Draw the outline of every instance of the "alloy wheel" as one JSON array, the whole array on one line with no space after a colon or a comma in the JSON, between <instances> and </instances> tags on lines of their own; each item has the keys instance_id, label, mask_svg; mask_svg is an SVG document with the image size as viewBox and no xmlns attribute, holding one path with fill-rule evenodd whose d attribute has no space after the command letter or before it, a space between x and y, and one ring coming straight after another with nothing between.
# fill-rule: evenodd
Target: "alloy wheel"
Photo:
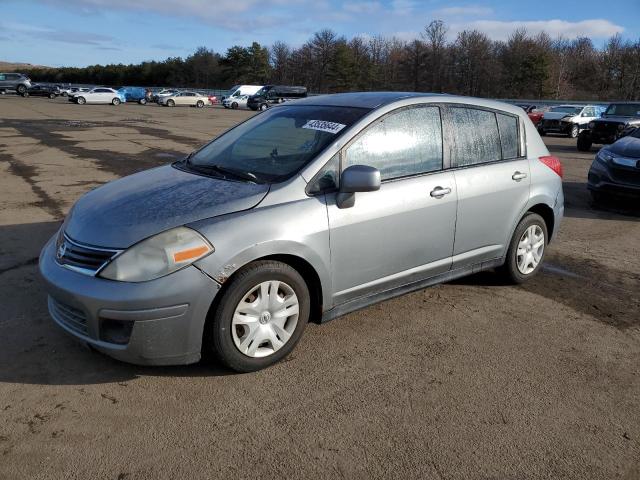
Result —
<instances>
[{"instance_id":1,"label":"alloy wheel","mask_svg":"<svg viewBox=\"0 0 640 480\"><path fill-rule=\"evenodd\" d=\"M289 341L297 326L300 306L298 298L291 286L284 282L273 280L256 285L247 292L237 306L232 319L232 336L236 348L245 355L253 358L269 356L279 350Z\"/></svg>"},{"instance_id":2,"label":"alloy wheel","mask_svg":"<svg viewBox=\"0 0 640 480\"><path fill-rule=\"evenodd\" d=\"M543 256L545 245L545 237L542 229L539 225L535 224L529 226L522 235L519 241L516 254L517 263L517 267L521 274L527 275L533 272L539 264Z\"/></svg>"}]
</instances>

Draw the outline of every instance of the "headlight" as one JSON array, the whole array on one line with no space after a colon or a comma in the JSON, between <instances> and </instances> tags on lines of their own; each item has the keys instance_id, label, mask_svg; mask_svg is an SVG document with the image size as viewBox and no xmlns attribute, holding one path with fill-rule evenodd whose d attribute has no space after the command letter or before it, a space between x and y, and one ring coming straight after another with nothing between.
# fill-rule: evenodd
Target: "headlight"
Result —
<instances>
[{"instance_id":1,"label":"headlight","mask_svg":"<svg viewBox=\"0 0 640 480\"><path fill-rule=\"evenodd\" d=\"M596 154L596 159L605 164L608 164L612 160L614 156L607 150L606 149L602 149Z\"/></svg>"},{"instance_id":2,"label":"headlight","mask_svg":"<svg viewBox=\"0 0 640 480\"><path fill-rule=\"evenodd\" d=\"M140 282L162 277L189 265L214 251L213 246L197 232L187 227L178 227L151 237L129 248L109 263L99 276L113 280L131 282Z\"/></svg>"},{"instance_id":3,"label":"headlight","mask_svg":"<svg viewBox=\"0 0 640 480\"><path fill-rule=\"evenodd\" d=\"M593 121L589 122L588 127L589 129L593 129L595 127L595 123L596 122Z\"/></svg>"}]
</instances>

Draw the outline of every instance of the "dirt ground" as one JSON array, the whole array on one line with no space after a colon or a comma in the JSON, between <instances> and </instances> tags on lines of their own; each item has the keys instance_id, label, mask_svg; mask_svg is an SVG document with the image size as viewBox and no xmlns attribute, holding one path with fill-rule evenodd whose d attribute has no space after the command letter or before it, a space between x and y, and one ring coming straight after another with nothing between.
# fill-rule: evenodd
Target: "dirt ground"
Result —
<instances>
[{"instance_id":1,"label":"dirt ground","mask_svg":"<svg viewBox=\"0 0 640 480\"><path fill-rule=\"evenodd\" d=\"M255 374L238 375L211 364L166 368L143 368L120 363L90 350L61 331L47 316L45 295L37 270L37 254L75 200L84 192L111 179L175 159L249 115L242 111L144 106L77 106L64 100L0 97L0 479L338 478L509 479L640 479L640 213L628 203L593 209L585 188L586 174L594 153L580 154L569 139L545 137L551 151L562 159L565 170L566 216L556 243L551 243L544 272L524 287L505 286L490 272L390 300L323 325L309 325L300 344L285 362Z\"/></svg>"}]
</instances>

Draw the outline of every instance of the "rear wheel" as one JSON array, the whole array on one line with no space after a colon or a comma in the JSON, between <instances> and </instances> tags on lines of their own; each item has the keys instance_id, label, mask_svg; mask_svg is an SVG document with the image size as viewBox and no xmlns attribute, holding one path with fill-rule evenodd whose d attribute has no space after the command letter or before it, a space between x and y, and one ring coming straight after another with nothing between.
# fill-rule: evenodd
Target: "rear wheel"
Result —
<instances>
[{"instance_id":1,"label":"rear wheel","mask_svg":"<svg viewBox=\"0 0 640 480\"><path fill-rule=\"evenodd\" d=\"M198 100L196 104L196 107L199 108L203 108L204 106L204 102L202 100Z\"/></svg>"},{"instance_id":2,"label":"rear wheel","mask_svg":"<svg viewBox=\"0 0 640 480\"><path fill-rule=\"evenodd\" d=\"M569 133L570 138L577 138L579 134L579 126L576 124L573 124Z\"/></svg>"},{"instance_id":3,"label":"rear wheel","mask_svg":"<svg viewBox=\"0 0 640 480\"><path fill-rule=\"evenodd\" d=\"M522 283L533 277L539 270L543 261L548 241L548 234L546 224L544 220L540 215L533 213L528 213L522 219L516 228L510 243L506 258L505 263L500 269L502 274L509 280L514 283Z\"/></svg>"},{"instance_id":4,"label":"rear wheel","mask_svg":"<svg viewBox=\"0 0 640 480\"><path fill-rule=\"evenodd\" d=\"M76 102L78 104L82 105L86 103L86 99L84 97L80 96L81 97L77 97Z\"/></svg>"},{"instance_id":5,"label":"rear wheel","mask_svg":"<svg viewBox=\"0 0 640 480\"><path fill-rule=\"evenodd\" d=\"M589 134L585 132L583 132L578 136L577 143L577 149L580 151L586 152L590 151L590 150L592 146L592 142L591 138Z\"/></svg>"},{"instance_id":6,"label":"rear wheel","mask_svg":"<svg viewBox=\"0 0 640 480\"><path fill-rule=\"evenodd\" d=\"M205 333L204 348L210 349L221 362L236 371L247 372L263 369L279 361L291 352L300 338L309 319L310 301L308 287L299 273L289 265L274 261L259 261L248 265L242 269L229 280L218 307L213 315L213 320Z\"/></svg>"},{"instance_id":7,"label":"rear wheel","mask_svg":"<svg viewBox=\"0 0 640 480\"><path fill-rule=\"evenodd\" d=\"M116 97L111 100L112 105L116 106L120 105L121 101L119 98Z\"/></svg>"}]
</instances>

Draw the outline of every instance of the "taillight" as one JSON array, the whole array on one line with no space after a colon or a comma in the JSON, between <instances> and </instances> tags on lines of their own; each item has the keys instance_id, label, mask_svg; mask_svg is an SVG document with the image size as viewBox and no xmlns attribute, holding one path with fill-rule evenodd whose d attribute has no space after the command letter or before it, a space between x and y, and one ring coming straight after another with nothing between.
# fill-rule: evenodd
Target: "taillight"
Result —
<instances>
[{"instance_id":1,"label":"taillight","mask_svg":"<svg viewBox=\"0 0 640 480\"><path fill-rule=\"evenodd\" d=\"M560 161L557 157L549 155L551 156L545 156L539 157L540 161L554 171L558 176L563 177L563 169L562 165Z\"/></svg>"}]
</instances>

